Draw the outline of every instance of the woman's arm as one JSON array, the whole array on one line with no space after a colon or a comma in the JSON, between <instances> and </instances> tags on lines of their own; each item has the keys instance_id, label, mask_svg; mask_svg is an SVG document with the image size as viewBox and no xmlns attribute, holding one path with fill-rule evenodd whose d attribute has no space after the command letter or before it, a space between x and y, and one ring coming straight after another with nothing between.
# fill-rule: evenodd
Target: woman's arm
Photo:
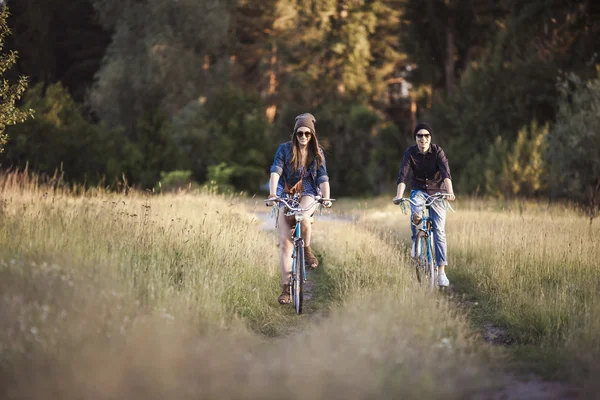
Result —
<instances>
[{"instance_id":1,"label":"woman's arm","mask_svg":"<svg viewBox=\"0 0 600 400\"><path fill-rule=\"evenodd\" d=\"M277 188L280 177L280 174L275 172L271 172L270 176L269 185L269 198L278 196L277 195Z\"/></svg>"},{"instance_id":2,"label":"woman's arm","mask_svg":"<svg viewBox=\"0 0 600 400\"><path fill-rule=\"evenodd\" d=\"M323 198L327 199L330 198L330 186L329 181L323 181L319 186ZM332 203L331 201L325 201L324 200L323 205L327 208L331 207Z\"/></svg>"},{"instance_id":3,"label":"woman's arm","mask_svg":"<svg viewBox=\"0 0 600 400\"><path fill-rule=\"evenodd\" d=\"M325 181L319 185L322 195L323 198L330 198L330 186L329 181Z\"/></svg>"}]
</instances>

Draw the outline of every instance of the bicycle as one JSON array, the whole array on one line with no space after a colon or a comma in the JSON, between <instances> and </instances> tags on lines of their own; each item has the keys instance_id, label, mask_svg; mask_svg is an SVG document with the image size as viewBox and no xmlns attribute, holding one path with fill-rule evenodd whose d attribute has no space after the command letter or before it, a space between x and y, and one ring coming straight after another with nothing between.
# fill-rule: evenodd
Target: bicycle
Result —
<instances>
[{"instance_id":1,"label":"bicycle","mask_svg":"<svg viewBox=\"0 0 600 400\"><path fill-rule=\"evenodd\" d=\"M304 239L301 234L301 223L305 217L303 213L309 210L316 204L322 205L323 202L328 201L333 202L335 199L322 198L317 196L314 202L303 209L300 205L298 194L287 198L278 197L264 202L271 201L275 203L272 207L275 212L279 212L279 205L285 206L285 216L293 216L295 224L293 228L292 239L293 246L292 259L292 267L290 281L290 293L292 300L291 302L297 314L301 314L303 305L304 295L303 290L306 279L306 269L304 255Z\"/></svg>"},{"instance_id":2,"label":"bicycle","mask_svg":"<svg viewBox=\"0 0 600 400\"><path fill-rule=\"evenodd\" d=\"M414 244L414 257L416 260L416 268L417 278L420 283L427 282L432 290L436 289L438 282L438 269L435 260L435 251L433 243L433 224L430 215L430 208L436 201L440 200L444 201L444 206L452 211L454 211L450 205L445 199L451 195L442 193L435 193L427 198L423 206L425 211L420 222L415 225L412 220L411 222L416 228L416 236ZM407 213L406 202L418 207L420 205L409 198L401 198L398 203L402 209L403 214Z\"/></svg>"}]
</instances>

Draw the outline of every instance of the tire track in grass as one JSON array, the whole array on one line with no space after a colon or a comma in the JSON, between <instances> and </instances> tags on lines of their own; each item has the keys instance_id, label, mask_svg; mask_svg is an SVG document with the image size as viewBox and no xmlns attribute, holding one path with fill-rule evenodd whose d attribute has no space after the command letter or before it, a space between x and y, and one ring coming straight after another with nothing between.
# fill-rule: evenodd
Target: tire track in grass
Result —
<instances>
[{"instance_id":1,"label":"tire track in grass","mask_svg":"<svg viewBox=\"0 0 600 400\"><path fill-rule=\"evenodd\" d=\"M443 295L447 295L458 310L469 318L475 331L479 332L480 339L501 350L506 355L507 363L506 370L499 379L501 383L497 388L479 393L473 398L477 400L494 400L539 399L562 400L577 398L577 390L571 385L561 380L549 380L544 378L529 366L524 365L519 360L522 356L517 355L513 348L519 345L507 330L494 324L492 314L484 310L485 299L476 299L474 290L477 286L477 282L471 281L465 283L465 277L460 275L460 271L450 268L449 275L454 282L448 290L443 291ZM400 232L394 228L400 246L399 250L408 254L410 247L410 238L408 232ZM371 221L366 223L365 227L370 230L385 235L385 225L379 227ZM360 221L361 215L356 216Z\"/></svg>"},{"instance_id":2,"label":"tire track in grass","mask_svg":"<svg viewBox=\"0 0 600 400\"><path fill-rule=\"evenodd\" d=\"M299 318L307 319L309 323L318 321L325 317L329 306L333 302L333 297L331 293L331 278L327 271L327 262L323 258L322 254L318 250L313 249L314 253L319 261L319 265L315 270L307 271L307 279L304 285L304 302L302 314ZM260 229L277 235L275 224L275 219L271 217L270 213L262 212L255 212L252 214L260 223ZM294 327L288 332L282 333L285 335L304 329L305 322ZM326 220L346 220L346 218L339 218L332 216L320 215L316 218ZM291 306L289 312L293 312Z\"/></svg>"}]
</instances>

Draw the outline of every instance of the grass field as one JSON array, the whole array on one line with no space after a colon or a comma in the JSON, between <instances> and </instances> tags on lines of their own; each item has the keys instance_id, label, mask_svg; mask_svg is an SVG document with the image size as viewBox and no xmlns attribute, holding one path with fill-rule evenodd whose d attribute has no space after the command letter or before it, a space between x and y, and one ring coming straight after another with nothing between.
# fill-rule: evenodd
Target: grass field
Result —
<instances>
[{"instance_id":1,"label":"grass field","mask_svg":"<svg viewBox=\"0 0 600 400\"><path fill-rule=\"evenodd\" d=\"M131 192L127 195L94 191L73 193L69 190L42 186L27 177L10 174L0 178L1 198L0 229L0 386L3 398L259 398L372 397L460 399L500 383L498 372L502 367L501 356L478 338L464 315L442 296L434 296L415 284L406 259L391 239L370 231L357 223L316 221L315 248L323 262L314 274L315 294L307 315L296 316L291 307L282 307L275 302L280 289L275 234L260 229L260 222L248 210L248 200L200 192L160 195Z\"/></svg>"},{"instance_id":2,"label":"grass field","mask_svg":"<svg viewBox=\"0 0 600 400\"><path fill-rule=\"evenodd\" d=\"M579 386L595 394L599 388L596 377L599 371L600 341L597 334L600 323L600 271L597 266L600 255L600 224L597 220L590 226L588 217L573 207L555 204L528 202L504 202L496 200L466 200L453 203L457 213L449 213L447 228L450 267L448 274L457 291L473 296L479 303L471 314L476 324L491 323L503 329L514 341L513 347L518 360L546 375L564 379L568 377ZM401 247L409 244L408 216L403 216L398 208L390 204L363 210L361 216L362 225L383 234L394 233Z\"/></svg>"}]
</instances>

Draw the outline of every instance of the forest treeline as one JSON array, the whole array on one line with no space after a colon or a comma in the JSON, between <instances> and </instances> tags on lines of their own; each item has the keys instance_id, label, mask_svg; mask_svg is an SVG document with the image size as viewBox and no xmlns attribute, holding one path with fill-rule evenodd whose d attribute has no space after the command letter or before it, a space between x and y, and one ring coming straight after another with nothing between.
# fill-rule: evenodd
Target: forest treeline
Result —
<instances>
[{"instance_id":1,"label":"forest treeline","mask_svg":"<svg viewBox=\"0 0 600 400\"><path fill-rule=\"evenodd\" d=\"M369 195L392 191L404 149L412 142L412 128L417 120L426 120L434 127L434 142L441 144L448 154L457 192L505 196L566 196L597 204L600 187L600 40L600 12L592 1L538 0L234 0L8 0L10 34L4 48L18 52L17 63L4 77L29 76L29 88L20 104L22 110L34 109L35 117L7 129L9 140L1 157L2 167L24 168L51 175L58 168L67 181L110 186L123 179L141 188L164 188L187 181L258 193L265 183L276 147L291 135L295 115L306 111L316 115L318 136L324 146L334 195Z\"/></svg>"}]
</instances>

